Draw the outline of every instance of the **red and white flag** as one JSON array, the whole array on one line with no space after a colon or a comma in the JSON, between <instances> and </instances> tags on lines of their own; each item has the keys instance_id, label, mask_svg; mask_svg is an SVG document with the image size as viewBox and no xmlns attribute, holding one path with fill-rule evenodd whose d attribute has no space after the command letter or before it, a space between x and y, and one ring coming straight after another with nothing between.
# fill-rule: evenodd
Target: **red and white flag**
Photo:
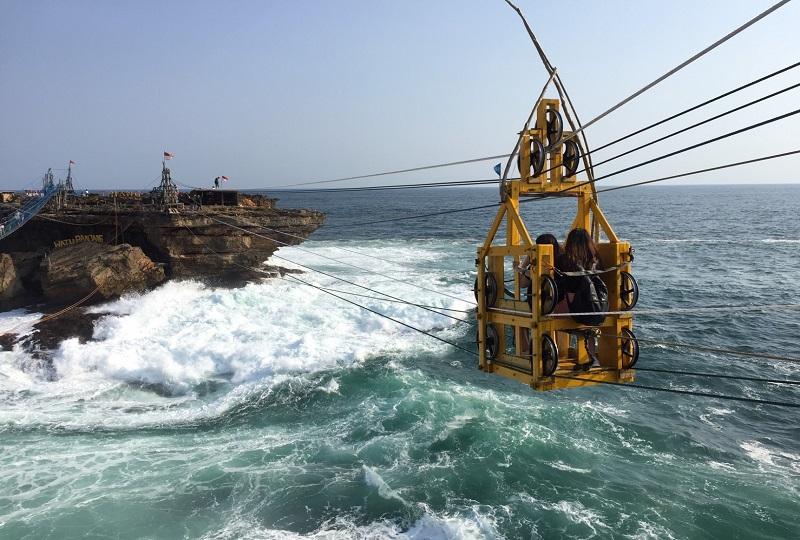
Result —
<instances>
[{"instance_id":1,"label":"red and white flag","mask_svg":"<svg viewBox=\"0 0 800 540\"><path fill-rule=\"evenodd\" d=\"M165 151L163 154L165 160L169 160L173 158L174 156L173 154Z\"/></svg>"},{"instance_id":2,"label":"red and white flag","mask_svg":"<svg viewBox=\"0 0 800 540\"><path fill-rule=\"evenodd\" d=\"M226 176L221 176L221 178L224 179L222 180L226 182L230 179Z\"/></svg>"},{"instance_id":3,"label":"red and white flag","mask_svg":"<svg viewBox=\"0 0 800 540\"><path fill-rule=\"evenodd\" d=\"M73 165L77 163L76 162L72 160L69 160L69 165Z\"/></svg>"}]
</instances>

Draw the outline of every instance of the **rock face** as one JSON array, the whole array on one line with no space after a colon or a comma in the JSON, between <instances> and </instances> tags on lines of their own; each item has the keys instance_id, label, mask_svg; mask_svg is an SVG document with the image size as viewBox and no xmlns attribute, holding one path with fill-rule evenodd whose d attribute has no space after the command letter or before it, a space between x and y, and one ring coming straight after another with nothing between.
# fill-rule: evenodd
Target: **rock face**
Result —
<instances>
[{"instance_id":1,"label":"rock face","mask_svg":"<svg viewBox=\"0 0 800 540\"><path fill-rule=\"evenodd\" d=\"M124 244L114 246L90 242L85 242L73 246L57 248L42 261L41 276L42 291L45 298L52 301L65 302L85 297L96 290L100 297L106 299L118 296L130 291L147 289L163 281L165 277L163 268L157 265L139 248Z\"/></svg>"},{"instance_id":2,"label":"rock face","mask_svg":"<svg viewBox=\"0 0 800 540\"><path fill-rule=\"evenodd\" d=\"M17 274L16 268L13 260L11 256L7 254L0 254L0 300L7 301L21 293L23 288Z\"/></svg>"},{"instance_id":3,"label":"rock face","mask_svg":"<svg viewBox=\"0 0 800 540\"><path fill-rule=\"evenodd\" d=\"M262 264L281 246L299 244L324 222L324 214L312 210L274 208L275 200L262 197L242 198L239 206L196 206L187 204L174 214L156 211L137 200L122 201L106 196L76 197L65 210L42 212L13 234L0 241L0 277L0 310L39 300L55 303L69 303L99 287L100 298L110 298L129 288L144 288L165 278L195 278L218 284L237 284L274 273L274 269L263 269ZM116 244L126 244L126 248L108 249ZM149 263L158 269L145 270ZM113 275L119 271L118 281Z\"/></svg>"}]
</instances>

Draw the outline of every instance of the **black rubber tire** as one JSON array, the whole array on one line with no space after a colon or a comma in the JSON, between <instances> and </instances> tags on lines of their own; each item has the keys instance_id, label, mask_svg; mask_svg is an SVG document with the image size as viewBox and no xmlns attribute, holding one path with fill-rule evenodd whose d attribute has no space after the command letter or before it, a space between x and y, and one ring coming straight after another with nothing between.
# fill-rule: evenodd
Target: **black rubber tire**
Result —
<instances>
[{"instance_id":1,"label":"black rubber tire","mask_svg":"<svg viewBox=\"0 0 800 540\"><path fill-rule=\"evenodd\" d=\"M634 367L639 357L639 346L638 341L632 331L625 327L622 331L622 337L620 340L620 348L622 352L622 369L630 369Z\"/></svg>"},{"instance_id":2,"label":"black rubber tire","mask_svg":"<svg viewBox=\"0 0 800 540\"><path fill-rule=\"evenodd\" d=\"M563 120L559 111L555 109L547 109L546 116L547 146L550 150L561 138L563 134Z\"/></svg>"},{"instance_id":3,"label":"black rubber tire","mask_svg":"<svg viewBox=\"0 0 800 540\"><path fill-rule=\"evenodd\" d=\"M619 294L620 298L621 310L628 311L634 308L638 301L639 297L639 289L638 284L633 275L625 271L620 271L620 290Z\"/></svg>"},{"instance_id":4,"label":"black rubber tire","mask_svg":"<svg viewBox=\"0 0 800 540\"><path fill-rule=\"evenodd\" d=\"M555 280L549 276L542 276L542 279L540 289L540 313L542 317L550 314L553 312L558 301L558 289Z\"/></svg>"},{"instance_id":5,"label":"black rubber tire","mask_svg":"<svg viewBox=\"0 0 800 540\"><path fill-rule=\"evenodd\" d=\"M483 345L487 359L492 360L496 358L499 352L500 340L497 332L493 325L490 324L486 326L486 343ZM478 342L479 347L482 345Z\"/></svg>"},{"instance_id":6,"label":"black rubber tire","mask_svg":"<svg viewBox=\"0 0 800 540\"><path fill-rule=\"evenodd\" d=\"M569 140L564 142L564 146L562 152L562 163L565 169L564 176L566 178L574 176L580 163L580 146L573 140Z\"/></svg>"},{"instance_id":7,"label":"black rubber tire","mask_svg":"<svg viewBox=\"0 0 800 540\"><path fill-rule=\"evenodd\" d=\"M556 344L549 335L546 334L542 336L541 357L541 375L544 377L549 377L555 372L558 366L558 348Z\"/></svg>"},{"instance_id":8,"label":"black rubber tire","mask_svg":"<svg viewBox=\"0 0 800 540\"><path fill-rule=\"evenodd\" d=\"M485 288L486 306L489 307L494 306L497 300L498 290L497 282L493 274L486 272L485 275ZM477 302L478 299L478 280L476 276L473 288L474 297Z\"/></svg>"},{"instance_id":9,"label":"black rubber tire","mask_svg":"<svg viewBox=\"0 0 800 540\"><path fill-rule=\"evenodd\" d=\"M535 177L540 175L544 167L546 155L546 151L542 142L537 139L532 139L531 142L530 152L531 176ZM521 157L518 153L517 160L517 165L521 176L524 175L521 165Z\"/></svg>"}]
</instances>

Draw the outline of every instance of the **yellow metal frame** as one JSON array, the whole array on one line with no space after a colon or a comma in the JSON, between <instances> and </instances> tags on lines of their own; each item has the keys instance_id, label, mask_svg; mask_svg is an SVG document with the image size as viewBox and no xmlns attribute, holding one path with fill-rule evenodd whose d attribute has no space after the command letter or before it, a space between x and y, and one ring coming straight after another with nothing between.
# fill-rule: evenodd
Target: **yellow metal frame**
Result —
<instances>
[{"instance_id":1,"label":"yellow metal frame","mask_svg":"<svg viewBox=\"0 0 800 540\"><path fill-rule=\"evenodd\" d=\"M617 382L633 382L634 370L624 369L620 342L616 339L601 339L598 355L600 365L587 372L573 372L574 363L588 361L588 354L580 339L571 358L566 354L569 347L569 330L599 328L601 334L617 336L633 325L632 314L609 315L599 327L584 326L567 317L543 316L540 312L540 284L543 276L554 276L555 263L552 245L535 245L519 212L520 197L554 192L577 200L577 212L570 228L582 227L593 234L602 262L608 267L619 266L617 270L600 275L608 287L610 311L622 311L620 295L622 270L630 272L631 248L629 243L620 241L599 206L591 184L581 184L575 176L563 177L561 145L547 151L543 173L536 177L530 176L530 139L546 140L546 115L548 109L559 110L560 102L555 99L542 99L537 109L535 127L522 132L520 139L520 179L505 182L503 200L483 244L477 251L479 369L489 373L494 373L520 381L537 390L549 390L598 384L598 381ZM506 258L512 258L516 266L525 255L531 258L531 307L521 296L519 274L514 272L513 297L507 299L504 290ZM541 342L546 334L559 346L559 364L554 376L545 377L541 373ZM499 353L493 360L486 356L486 325L493 325L499 337ZM498 298L493 307L487 307L485 294L486 272L492 273L498 285ZM514 329L514 352L507 352L506 328ZM506 226L505 243L495 245L495 239L504 221ZM529 354L524 357L522 332L530 332ZM600 242L601 230L608 241ZM572 133L564 131L564 138Z\"/></svg>"}]
</instances>

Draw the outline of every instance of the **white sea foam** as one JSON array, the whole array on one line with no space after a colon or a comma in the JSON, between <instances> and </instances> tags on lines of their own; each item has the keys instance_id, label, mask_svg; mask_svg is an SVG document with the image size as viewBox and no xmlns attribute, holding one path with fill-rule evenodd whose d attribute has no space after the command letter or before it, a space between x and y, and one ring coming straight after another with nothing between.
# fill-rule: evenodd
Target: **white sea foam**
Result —
<instances>
[{"instance_id":1,"label":"white sea foam","mask_svg":"<svg viewBox=\"0 0 800 540\"><path fill-rule=\"evenodd\" d=\"M585 469L571 466L559 460L554 462L548 462L547 464L556 469L569 472L574 472L583 474L592 472L590 469Z\"/></svg>"},{"instance_id":2,"label":"white sea foam","mask_svg":"<svg viewBox=\"0 0 800 540\"><path fill-rule=\"evenodd\" d=\"M800 455L771 448L758 441L745 441L739 445L753 461L758 462L761 469L783 470L790 469L796 473L800 471Z\"/></svg>"},{"instance_id":3,"label":"white sea foam","mask_svg":"<svg viewBox=\"0 0 800 540\"><path fill-rule=\"evenodd\" d=\"M469 517L436 514L426 509L425 513L405 531L400 525L389 521L380 521L364 525L355 524L351 519L341 516L323 524L319 529L307 534L301 534L286 530L262 528L246 519L238 518L233 520L221 530L205 535L203 540L227 540L232 539L257 540L479 540L504 538L498 533L493 516L484 515L476 510Z\"/></svg>"},{"instance_id":4,"label":"white sea foam","mask_svg":"<svg viewBox=\"0 0 800 540\"><path fill-rule=\"evenodd\" d=\"M767 238L769 239L765 239L761 240L762 242L767 243L779 243L796 244L800 244L800 239L777 239Z\"/></svg>"},{"instance_id":5,"label":"white sea foam","mask_svg":"<svg viewBox=\"0 0 800 540\"><path fill-rule=\"evenodd\" d=\"M17 335L21 336L29 334L32 330L35 323L42 317L42 313L29 312L24 309L17 309L0 313L0 335L5 334L10 332Z\"/></svg>"},{"instance_id":6,"label":"white sea foam","mask_svg":"<svg viewBox=\"0 0 800 540\"><path fill-rule=\"evenodd\" d=\"M377 489L378 494L383 498L388 500L393 499L405 504L407 504L405 500L394 490L387 484L377 471L366 465L362 465L362 470L366 484Z\"/></svg>"},{"instance_id":7,"label":"white sea foam","mask_svg":"<svg viewBox=\"0 0 800 540\"><path fill-rule=\"evenodd\" d=\"M89 311L104 315L95 322L94 340L81 344L76 338L64 341L54 355L55 381L32 380L22 367L32 359L20 350L0 354L0 390L16 391L35 386L36 394L46 401L54 399L65 406L80 399L84 410L95 410L92 419L76 417L74 409L57 421L71 425L88 423L137 425L147 414L134 420L129 413L123 420L103 413L103 394L123 383L155 385L170 394L190 396L197 384L224 379L242 388L194 411L155 412L151 420L178 421L186 414L212 415L225 410L237 400L296 376L356 364L373 355L441 354L449 350L447 345L312 288L289 279L272 279L235 289L218 289L190 281L172 282L144 294L132 294ZM420 252L401 243L391 250L396 259L412 261L405 271L387 267L387 263L367 258L351 257L328 246L314 250L445 292L451 296L439 295L326 260L297 248L280 249L279 256L334 274L376 290L416 302L456 309L469 309L470 283L454 281L452 272L425 264L435 247ZM437 332L449 338L458 338L467 328L447 317L409 305L351 296L354 301L423 330ZM59 419L58 408L51 402L42 405L42 411L5 408L0 414L0 422L21 423ZM322 286L381 296L313 272L306 272L300 279ZM11 312L3 315L10 323L34 321L39 315ZM336 392L339 384L332 379L322 391ZM276 258L272 263L287 267L293 264ZM125 403L124 397L114 396L114 403ZM150 401L157 403L162 399L150 393ZM89 404L86 396L102 396ZM131 399L140 405L144 395ZM443 286L442 279L453 283Z\"/></svg>"}]
</instances>

